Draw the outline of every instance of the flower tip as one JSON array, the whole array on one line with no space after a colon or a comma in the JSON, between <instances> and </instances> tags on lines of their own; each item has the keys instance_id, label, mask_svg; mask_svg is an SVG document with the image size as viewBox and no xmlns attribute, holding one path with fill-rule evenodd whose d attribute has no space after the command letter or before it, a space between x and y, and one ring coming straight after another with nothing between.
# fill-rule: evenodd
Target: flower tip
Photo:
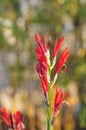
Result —
<instances>
[{"instance_id":1,"label":"flower tip","mask_svg":"<svg viewBox=\"0 0 86 130\"><path fill-rule=\"evenodd\" d=\"M38 33L36 35L35 33L35 38L38 44L41 40L41 39Z\"/></svg>"},{"instance_id":2,"label":"flower tip","mask_svg":"<svg viewBox=\"0 0 86 130\"><path fill-rule=\"evenodd\" d=\"M61 38L62 41L65 39L63 35Z\"/></svg>"},{"instance_id":3,"label":"flower tip","mask_svg":"<svg viewBox=\"0 0 86 130\"><path fill-rule=\"evenodd\" d=\"M1 107L3 108L0 108L0 110L2 113L7 112L7 109L5 107Z\"/></svg>"},{"instance_id":4,"label":"flower tip","mask_svg":"<svg viewBox=\"0 0 86 130\"><path fill-rule=\"evenodd\" d=\"M46 46L46 35L44 33L43 37L43 41Z\"/></svg>"}]
</instances>

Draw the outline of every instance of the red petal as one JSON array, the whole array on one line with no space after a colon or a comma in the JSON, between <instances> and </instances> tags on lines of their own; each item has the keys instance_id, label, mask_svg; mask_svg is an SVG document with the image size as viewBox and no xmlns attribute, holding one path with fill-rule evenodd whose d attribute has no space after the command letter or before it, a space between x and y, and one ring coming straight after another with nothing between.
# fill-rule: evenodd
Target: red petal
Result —
<instances>
[{"instance_id":1,"label":"red petal","mask_svg":"<svg viewBox=\"0 0 86 130\"><path fill-rule=\"evenodd\" d=\"M56 57L59 50L61 46L64 39L64 37L60 37L62 38L58 41L57 40L55 46L54 44L53 56L54 57Z\"/></svg>"},{"instance_id":2,"label":"red petal","mask_svg":"<svg viewBox=\"0 0 86 130\"><path fill-rule=\"evenodd\" d=\"M47 77L45 76L43 76L41 80L42 84L42 87L45 94L48 90L48 86Z\"/></svg>"},{"instance_id":3,"label":"red petal","mask_svg":"<svg viewBox=\"0 0 86 130\"><path fill-rule=\"evenodd\" d=\"M36 34L35 37L37 44L38 42L38 45L41 40L40 36L38 35L40 34Z\"/></svg>"}]
</instances>

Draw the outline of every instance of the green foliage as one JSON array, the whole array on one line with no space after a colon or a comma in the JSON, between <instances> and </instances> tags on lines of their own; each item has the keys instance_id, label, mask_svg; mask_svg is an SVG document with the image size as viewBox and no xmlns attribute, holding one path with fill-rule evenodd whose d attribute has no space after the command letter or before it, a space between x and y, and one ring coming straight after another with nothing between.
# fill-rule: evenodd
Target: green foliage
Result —
<instances>
[{"instance_id":1,"label":"green foliage","mask_svg":"<svg viewBox=\"0 0 86 130\"><path fill-rule=\"evenodd\" d=\"M81 109L79 118L81 127L84 127L85 129L86 125L86 104L84 104Z\"/></svg>"},{"instance_id":2,"label":"green foliage","mask_svg":"<svg viewBox=\"0 0 86 130\"><path fill-rule=\"evenodd\" d=\"M86 6L82 7L84 6L79 6L77 15L81 18L85 18L86 16L86 12L85 14L86 10Z\"/></svg>"},{"instance_id":3,"label":"green foliage","mask_svg":"<svg viewBox=\"0 0 86 130\"><path fill-rule=\"evenodd\" d=\"M17 38L15 39L19 39L20 40L22 44L24 44L26 40L26 35L25 31L22 30L24 29L22 29L18 26L16 22L14 22L13 27L13 35Z\"/></svg>"},{"instance_id":4,"label":"green foliage","mask_svg":"<svg viewBox=\"0 0 86 130\"><path fill-rule=\"evenodd\" d=\"M7 0L9 6L13 11L16 15L16 17L19 17L21 15L20 10L19 4L19 0Z\"/></svg>"},{"instance_id":5,"label":"green foliage","mask_svg":"<svg viewBox=\"0 0 86 130\"><path fill-rule=\"evenodd\" d=\"M78 65L77 66L75 70L76 78L81 80L85 80L86 78L86 63L82 63Z\"/></svg>"},{"instance_id":6,"label":"green foliage","mask_svg":"<svg viewBox=\"0 0 86 130\"><path fill-rule=\"evenodd\" d=\"M4 48L5 44L4 38L2 32L0 30L0 49Z\"/></svg>"}]
</instances>

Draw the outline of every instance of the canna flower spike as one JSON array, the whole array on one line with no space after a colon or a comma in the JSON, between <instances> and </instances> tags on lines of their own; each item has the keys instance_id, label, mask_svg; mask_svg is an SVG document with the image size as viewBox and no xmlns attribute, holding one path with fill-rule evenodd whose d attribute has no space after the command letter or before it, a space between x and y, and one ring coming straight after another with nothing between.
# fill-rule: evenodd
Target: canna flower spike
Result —
<instances>
[{"instance_id":1,"label":"canna flower spike","mask_svg":"<svg viewBox=\"0 0 86 130\"><path fill-rule=\"evenodd\" d=\"M59 110L62 104L65 103L68 105L70 104L66 101L65 102L65 98L69 95L67 93L63 93L63 92L62 88L58 89L57 87L56 92L55 98L54 109L54 113L51 123L53 124L54 121L59 112Z\"/></svg>"},{"instance_id":2,"label":"canna flower spike","mask_svg":"<svg viewBox=\"0 0 86 130\"><path fill-rule=\"evenodd\" d=\"M46 37L44 34L42 40L39 35L40 34L36 34L35 37L37 44L38 45L36 49L37 58L38 62L36 68L36 69L41 80L42 88L47 102L48 98L47 94L48 92L48 83L50 83L51 82L50 79L49 71L53 69L54 65L56 64L56 67L54 77L52 81L51 86L52 87L53 87L57 79L58 74L59 72L65 64L70 53L68 50L68 48L65 48L63 51L57 64L56 63L56 61L57 55L59 51L63 41L64 41L64 37L61 37L59 41L56 40L53 50L52 61L50 61L50 44L51 38L49 38L48 43L47 45L46 41ZM65 71L64 69L63 71Z\"/></svg>"},{"instance_id":3,"label":"canna flower spike","mask_svg":"<svg viewBox=\"0 0 86 130\"><path fill-rule=\"evenodd\" d=\"M22 115L20 111L17 111L14 115L15 126L16 130L24 130L25 128L24 124L23 123Z\"/></svg>"},{"instance_id":4,"label":"canna flower spike","mask_svg":"<svg viewBox=\"0 0 86 130\"><path fill-rule=\"evenodd\" d=\"M60 40L56 41L54 46L52 55L50 55L50 50L51 48L50 43L51 39L50 37L47 44L46 40L46 36L44 35L42 39L39 35L40 34L36 34L35 37L37 44L36 52L37 58L38 63L37 64L36 69L41 80L41 84L45 98L47 106L48 106L47 109L47 130L51 130L51 123L52 125L54 121L59 112L60 106L61 108L62 103L64 103L64 102L68 104L65 100L65 99L67 96L67 94L64 94L62 89L57 89L56 92L54 107L54 113L51 121L51 87L53 87L57 79L57 77L61 69L62 69L63 74L66 70L66 66L65 64L67 60L70 53L68 49L69 48L65 48L62 53L57 63L56 63L57 55L60 49L64 39L64 37L61 37ZM55 65L56 64L53 81L52 78L52 76L51 76L53 69Z\"/></svg>"},{"instance_id":5,"label":"canna flower spike","mask_svg":"<svg viewBox=\"0 0 86 130\"><path fill-rule=\"evenodd\" d=\"M67 66L65 64L70 54L69 50L67 49L69 48L65 48L62 53L58 62L57 64L56 61L57 55L59 51L64 40L64 37L61 37L59 41L57 40L56 40L53 50L52 61L50 61L50 44L51 38L49 38L48 43L47 45L46 42L46 36L44 35L42 39L40 38L39 34L36 34L35 37L38 47L37 46L36 51L38 63L36 67L38 73L41 80L41 82L44 78L43 79L41 78L45 75L47 79L46 86L45 84L43 87L43 83L42 86L44 93L46 93L47 93L47 91L45 92L44 87L45 89L45 85L46 87L46 91L47 89L48 91L48 87L47 84L50 83L49 70L49 69L52 70L56 63L56 67L54 77L51 84L51 87L53 87L57 79L58 74L60 70L61 70L63 66ZM66 68L65 70L62 70L62 72L66 72Z\"/></svg>"},{"instance_id":6,"label":"canna flower spike","mask_svg":"<svg viewBox=\"0 0 86 130\"><path fill-rule=\"evenodd\" d=\"M1 113L0 118L3 119L1 120L5 122L5 123L8 127L9 128L13 128L12 116L10 115L5 107L2 107L0 110Z\"/></svg>"},{"instance_id":7,"label":"canna flower spike","mask_svg":"<svg viewBox=\"0 0 86 130\"><path fill-rule=\"evenodd\" d=\"M2 107L0 110L1 114L0 117L2 120L3 121L4 121L8 128L12 129L13 130L24 130L25 129L25 125L23 124L22 115L20 111L17 111L14 115L10 114L9 113L5 107Z\"/></svg>"}]
</instances>

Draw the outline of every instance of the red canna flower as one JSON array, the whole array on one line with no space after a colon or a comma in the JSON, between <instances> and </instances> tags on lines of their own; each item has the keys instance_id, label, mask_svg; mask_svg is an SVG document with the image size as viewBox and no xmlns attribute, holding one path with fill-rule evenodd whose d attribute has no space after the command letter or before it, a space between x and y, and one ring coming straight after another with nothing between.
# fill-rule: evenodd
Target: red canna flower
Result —
<instances>
[{"instance_id":1,"label":"red canna flower","mask_svg":"<svg viewBox=\"0 0 86 130\"><path fill-rule=\"evenodd\" d=\"M37 44L38 45L36 49L37 58L38 62L36 68L38 73L41 80L42 88L45 96L46 94L47 96L48 90L48 83L50 83L50 79L49 70L51 71L54 66L56 62L56 58L61 46L64 39L64 37L60 37L62 38L58 41L56 40L53 51L52 65L50 61L50 44L51 38L49 38L48 43L47 45L46 42L46 36L44 35L42 40L39 35L40 34L36 34L35 37ZM70 53L68 50L68 48L65 48L61 55L59 60L56 66L54 78L52 82L51 81L51 86L52 88L57 79L58 74L61 69L64 65ZM62 71L63 72L67 71L66 70L66 69Z\"/></svg>"},{"instance_id":2,"label":"red canna flower","mask_svg":"<svg viewBox=\"0 0 86 130\"><path fill-rule=\"evenodd\" d=\"M68 48L65 48L62 53L58 62L56 66L54 78L51 85L52 88L55 83L59 72L64 65L65 67L65 64L69 55L70 55L70 51L69 53ZM66 67L65 70L61 71L64 72L66 71Z\"/></svg>"},{"instance_id":3,"label":"red canna flower","mask_svg":"<svg viewBox=\"0 0 86 130\"><path fill-rule=\"evenodd\" d=\"M56 82L59 71L62 69L62 73L66 72L66 66L65 64L70 53L68 50L68 48L65 48L61 55L59 60L56 66L55 73L53 81L52 81L51 77L52 79L51 73L52 75L52 70L56 63L56 61L57 55L59 51L61 46L64 39L64 37L61 37L59 41L56 40L53 51L53 53L52 57L51 57L50 56L50 44L51 38L49 38L48 43L47 45L46 40L46 36L44 35L42 39L40 38L39 34L36 34L35 37L37 43L37 47L36 51L37 57L38 62L36 68L39 76L41 80L41 83L43 91L45 96L46 102L48 106L48 118L47 122L49 126L47 127L51 127L50 124L50 120L52 125L58 113L61 106L64 102L68 104L65 100L65 99L67 96L66 92L65 95L62 90L63 89L57 89L56 92L54 107L54 114L52 120L51 119L50 110L51 106L50 99L51 91L50 87L53 87L55 82ZM50 57L51 59L52 58L52 62L50 61Z\"/></svg>"},{"instance_id":4,"label":"red canna flower","mask_svg":"<svg viewBox=\"0 0 86 130\"><path fill-rule=\"evenodd\" d=\"M16 130L24 130L25 129L25 125L23 123L22 115L20 111L17 111L14 115L15 127Z\"/></svg>"},{"instance_id":5,"label":"red canna flower","mask_svg":"<svg viewBox=\"0 0 86 130\"><path fill-rule=\"evenodd\" d=\"M53 57L52 61L51 70L53 68L56 62L56 58L61 46L64 39L64 37L61 37L59 41L57 40L56 40L53 51Z\"/></svg>"},{"instance_id":6,"label":"red canna flower","mask_svg":"<svg viewBox=\"0 0 86 130\"><path fill-rule=\"evenodd\" d=\"M56 57L61 46L64 39L64 37L61 37L59 41L56 41L55 46L54 44L53 54L53 58L55 58Z\"/></svg>"},{"instance_id":7,"label":"red canna flower","mask_svg":"<svg viewBox=\"0 0 86 130\"><path fill-rule=\"evenodd\" d=\"M48 63L48 65L50 61L49 57L50 59L49 49L50 51L50 41L51 39L49 37L48 44L47 46L46 43L46 36L44 34L43 39L42 41L40 37L38 33L37 35L36 33L35 38L38 45L37 49L36 50L38 61L40 59L38 57L43 56L45 56Z\"/></svg>"},{"instance_id":8,"label":"red canna flower","mask_svg":"<svg viewBox=\"0 0 86 130\"><path fill-rule=\"evenodd\" d=\"M13 128L12 116L10 115L5 107L2 107L0 110L1 113L0 118L2 118L2 119L6 124L8 127L9 128Z\"/></svg>"},{"instance_id":9,"label":"red canna flower","mask_svg":"<svg viewBox=\"0 0 86 130\"><path fill-rule=\"evenodd\" d=\"M46 49L46 44L44 39L43 37L43 42L41 39L38 33L37 35L36 33L35 38L37 43L40 48L40 49L44 54L45 52L47 48ZM43 43L43 44L42 45L42 43Z\"/></svg>"},{"instance_id":10,"label":"red canna flower","mask_svg":"<svg viewBox=\"0 0 86 130\"><path fill-rule=\"evenodd\" d=\"M25 127L22 120L22 115L20 111L17 111L14 115L13 117L11 113L10 115L5 107L2 107L0 110L1 113L0 118L5 122L8 127L8 128L18 130L24 130L25 128Z\"/></svg>"},{"instance_id":11,"label":"red canna flower","mask_svg":"<svg viewBox=\"0 0 86 130\"><path fill-rule=\"evenodd\" d=\"M48 99L47 94L48 96L47 92L48 94L48 84L49 80L48 75L48 67L50 64L50 52L49 54L50 48L50 38L48 41L48 46L46 43L46 36L44 35L42 40L38 34L36 34L35 37L37 44L38 45L36 49L37 58L38 62L36 68L37 71L41 80L41 82L42 88L47 102Z\"/></svg>"},{"instance_id":12,"label":"red canna flower","mask_svg":"<svg viewBox=\"0 0 86 130\"><path fill-rule=\"evenodd\" d=\"M65 102L65 98L69 95L66 93L64 95L62 88L58 89L57 87L56 93L54 107L54 114L52 120L52 125L56 117L59 112L60 106L61 108L62 103L65 103L69 105L69 104L66 100Z\"/></svg>"},{"instance_id":13,"label":"red canna flower","mask_svg":"<svg viewBox=\"0 0 86 130\"><path fill-rule=\"evenodd\" d=\"M36 68L38 73L41 80L42 88L47 102L48 99L47 94L48 90L48 86L47 73L47 68L42 65L44 64L41 63L39 64L37 64Z\"/></svg>"},{"instance_id":14,"label":"red canna flower","mask_svg":"<svg viewBox=\"0 0 86 130\"><path fill-rule=\"evenodd\" d=\"M55 75L58 74L58 73L62 67L65 63L70 53L68 50L68 48L65 48L61 55L59 60L57 66L56 65Z\"/></svg>"}]
</instances>

